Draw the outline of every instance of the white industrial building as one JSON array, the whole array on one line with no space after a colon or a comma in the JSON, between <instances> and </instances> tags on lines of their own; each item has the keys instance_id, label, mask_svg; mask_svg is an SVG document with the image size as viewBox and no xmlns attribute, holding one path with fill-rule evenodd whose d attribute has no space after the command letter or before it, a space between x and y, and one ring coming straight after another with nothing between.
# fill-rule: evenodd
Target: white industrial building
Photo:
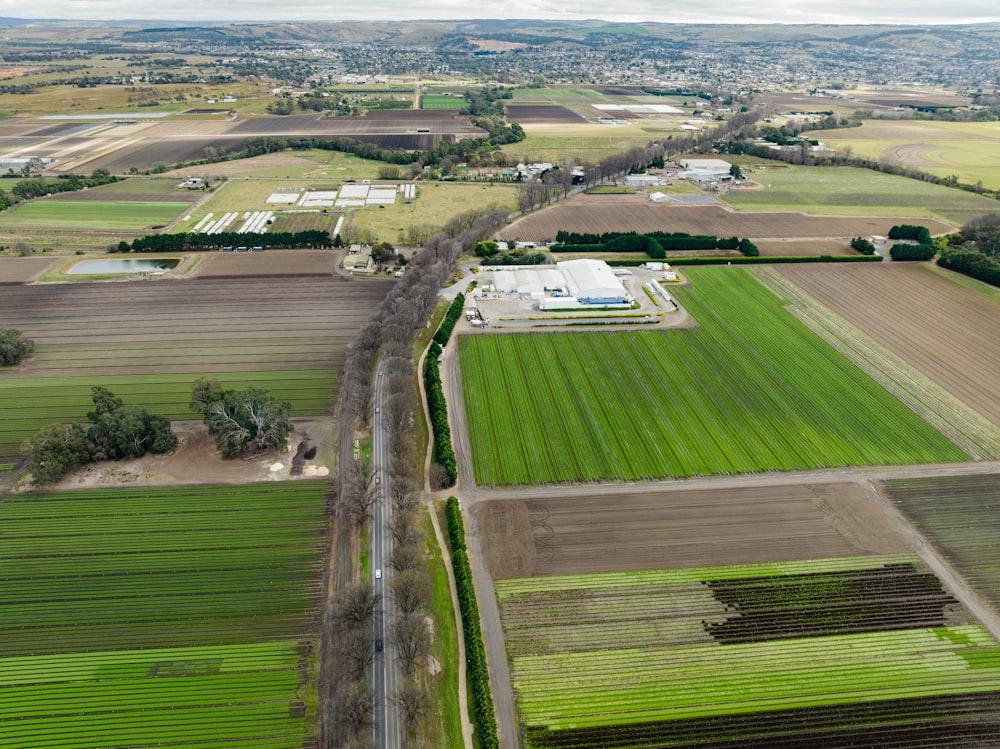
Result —
<instances>
[{"instance_id":1,"label":"white industrial building","mask_svg":"<svg viewBox=\"0 0 1000 749\"><path fill-rule=\"evenodd\" d=\"M525 268L498 269L494 271L492 285L497 292L511 294L530 295L539 300L542 308L555 306L564 307L595 305L606 306L631 304L632 299L621 280L606 262L590 259L578 259L558 263L554 266Z\"/></svg>"},{"instance_id":2,"label":"white industrial building","mask_svg":"<svg viewBox=\"0 0 1000 749\"><path fill-rule=\"evenodd\" d=\"M583 304L597 304L602 305L631 303L631 298L620 279L616 275L608 264L602 261L591 259L579 259L557 263L557 267L567 281L569 295Z\"/></svg>"},{"instance_id":3,"label":"white industrial building","mask_svg":"<svg viewBox=\"0 0 1000 749\"><path fill-rule=\"evenodd\" d=\"M719 159L684 159L679 161L686 173L681 175L682 176L711 180L730 175L731 164L725 160Z\"/></svg>"},{"instance_id":4,"label":"white industrial building","mask_svg":"<svg viewBox=\"0 0 1000 749\"><path fill-rule=\"evenodd\" d=\"M629 174L624 179L626 186L633 187L644 187L655 186L659 184L660 178L655 175L643 174Z\"/></svg>"}]
</instances>

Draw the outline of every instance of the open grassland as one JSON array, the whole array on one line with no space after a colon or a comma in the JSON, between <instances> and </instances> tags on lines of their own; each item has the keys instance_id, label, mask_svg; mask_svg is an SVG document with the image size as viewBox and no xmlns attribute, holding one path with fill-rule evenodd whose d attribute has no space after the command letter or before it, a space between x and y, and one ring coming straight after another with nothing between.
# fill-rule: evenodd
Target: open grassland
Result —
<instances>
[{"instance_id":1,"label":"open grassland","mask_svg":"<svg viewBox=\"0 0 1000 749\"><path fill-rule=\"evenodd\" d=\"M516 187L512 185L468 183L430 183L418 185L418 199L410 201L397 200L394 205L372 207L351 211L350 220L353 227L367 232L380 241L387 241L394 244L405 243L404 237L407 229L414 226L442 226L458 214L469 211L486 209L494 206L510 212L516 210Z\"/></svg>"},{"instance_id":2,"label":"open grassland","mask_svg":"<svg viewBox=\"0 0 1000 749\"><path fill-rule=\"evenodd\" d=\"M873 492L854 483L754 487L704 490L674 489L654 493L616 492L613 497L589 493L571 498L509 498L474 503L470 510L478 525L486 561L493 579L545 575L558 575L759 562L769 562L875 553L899 553L907 550L900 533Z\"/></svg>"},{"instance_id":3,"label":"open grassland","mask_svg":"<svg viewBox=\"0 0 1000 749\"><path fill-rule=\"evenodd\" d=\"M260 178L337 180L344 179L378 179L378 169L385 162L363 159L352 154L321 150L305 150L301 151L272 153L250 158L186 167L170 173L178 179L189 175L213 178L220 176Z\"/></svg>"},{"instance_id":4,"label":"open grassland","mask_svg":"<svg viewBox=\"0 0 1000 749\"><path fill-rule=\"evenodd\" d=\"M428 110L459 110L465 108L466 102L463 96L452 96L440 94L424 94L421 98L421 108Z\"/></svg>"},{"instance_id":5,"label":"open grassland","mask_svg":"<svg viewBox=\"0 0 1000 749\"><path fill-rule=\"evenodd\" d=\"M100 229L141 231L170 223L189 207L190 203L173 201L68 200L40 199L22 204L4 213L0 220L0 227L37 227L49 229Z\"/></svg>"},{"instance_id":6,"label":"open grassland","mask_svg":"<svg viewBox=\"0 0 1000 749\"><path fill-rule=\"evenodd\" d=\"M942 177L954 175L963 183L974 185L979 181L988 189L1000 189L1000 123L994 122L887 121L881 120L868 120L859 128L853 128L811 132L809 136L819 139L840 150L850 149L855 155L901 164Z\"/></svg>"},{"instance_id":7,"label":"open grassland","mask_svg":"<svg viewBox=\"0 0 1000 749\"><path fill-rule=\"evenodd\" d=\"M1000 428L1000 390L996 385L996 376L1000 369L1000 302L995 295L982 294L926 267L913 263L893 263L863 268L843 267L782 267L780 274L814 297Z\"/></svg>"},{"instance_id":8,"label":"open grassland","mask_svg":"<svg viewBox=\"0 0 1000 749\"><path fill-rule=\"evenodd\" d=\"M759 284L747 270L736 268L688 268L685 273L692 285L674 290L681 303L700 322L697 329L665 332L642 331L575 334L462 336L458 340L474 471L479 484L500 485L669 477L858 465L961 461L967 455L782 308L781 300Z\"/></svg>"},{"instance_id":9,"label":"open grassland","mask_svg":"<svg viewBox=\"0 0 1000 749\"><path fill-rule=\"evenodd\" d=\"M645 147L650 141L679 131L671 125L640 124L618 125L606 125L588 122L562 123L532 123L525 125L526 138L520 142L504 145L501 149L512 163L520 160L535 161L550 161L554 163L590 162L595 163L607 156L620 153L632 147Z\"/></svg>"},{"instance_id":10,"label":"open grassland","mask_svg":"<svg viewBox=\"0 0 1000 749\"><path fill-rule=\"evenodd\" d=\"M390 282L347 280L337 277L264 277L118 283L86 283L3 287L8 303L0 309L0 325L20 329L37 343L34 355L19 367L0 371L0 458L18 455L18 443L47 423L81 419L88 409L90 386L105 385L129 402L138 402L173 419L192 419L195 415L187 409L191 383L200 375L214 373L231 388L260 384L293 404L293 416L320 416L329 409L348 342L391 287Z\"/></svg>"},{"instance_id":11,"label":"open grassland","mask_svg":"<svg viewBox=\"0 0 1000 749\"><path fill-rule=\"evenodd\" d=\"M320 481L231 487L137 488L12 496L0 506L0 520L5 530L0 545L0 724L0 745L24 747L117 747L153 744L163 746L301 747L306 741L306 709L301 696L304 663L315 633L321 570L317 555L325 539L326 485Z\"/></svg>"},{"instance_id":12,"label":"open grassland","mask_svg":"<svg viewBox=\"0 0 1000 749\"><path fill-rule=\"evenodd\" d=\"M968 615L913 556L828 558L797 562L504 580L496 583L515 690L526 726L528 747L751 746L873 746L924 747L941 745L966 731L983 741L1000 723L995 711L1000 691L1000 650L983 628L968 623Z\"/></svg>"},{"instance_id":13,"label":"open grassland","mask_svg":"<svg viewBox=\"0 0 1000 749\"><path fill-rule=\"evenodd\" d=\"M760 190L732 190L719 196L726 202L742 211L801 211L814 214L902 217L927 217L938 218L958 226L970 218L997 209L996 201L961 190L867 170L848 167L807 167L785 166L753 169L748 176L764 188Z\"/></svg>"},{"instance_id":14,"label":"open grassland","mask_svg":"<svg viewBox=\"0 0 1000 749\"><path fill-rule=\"evenodd\" d=\"M899 510L934 547L970 584L978 594L995 608L1000 604L1000 561L996 541L996 524L1000 500L1000 477L995 475L888 480L883 485L886 494Z\"/></svg>"}]
</instances>

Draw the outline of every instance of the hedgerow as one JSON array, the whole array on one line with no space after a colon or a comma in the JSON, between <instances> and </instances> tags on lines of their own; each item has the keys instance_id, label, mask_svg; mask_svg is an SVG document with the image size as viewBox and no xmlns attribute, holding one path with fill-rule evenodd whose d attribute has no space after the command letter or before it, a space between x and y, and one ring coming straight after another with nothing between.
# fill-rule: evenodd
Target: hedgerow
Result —
<instances>
[{"instance_id":1,"label":"hedgerow","mask_svg":"<svg viewBox=\"0 0 1000 749\"><path fill-rule=\"evenodd\" d=\"M424 373L424 385L431 422L434 442L434 460L443 467L447 478L446 487L454 486L457 477L457 464L450 437L450 430L447 413L447 405L443 390L438 363L438 359L442 351L441 347L436 341L432 341L425 358Z\"/></svg>"},{"instance_id":2,"label":"hedgerow","mask_svg":"<svg viewBox=\"0 0 1000 749\"><path fill-rule=\"evenodd\" d=\"M463 627L466 655L467 679L471 694L472 712L480 745L484 749L495 749L499 747L498 736L484 643L482 637L478 607L465 541L464 528L458 498L450 497L446 504L446 520L452 552L452 560Z\"/></svg>"},{"instance_id":3,"label":"hedgerow","mask_svg":"<svg viewBox=\"0 0 1000 749\"><path fill-rule=\"evenodd\" d=\"M464 307L465 295L460 293L456 297L449 308L443 321L433 337L433 341L443 348L447 344L454 327L462 313Z\"/></svg>"}]
</instances>

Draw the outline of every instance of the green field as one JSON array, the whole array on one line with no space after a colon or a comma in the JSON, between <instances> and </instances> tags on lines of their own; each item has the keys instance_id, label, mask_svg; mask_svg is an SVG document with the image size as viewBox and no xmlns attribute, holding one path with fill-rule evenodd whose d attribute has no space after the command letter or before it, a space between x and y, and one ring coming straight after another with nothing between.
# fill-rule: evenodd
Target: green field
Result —
<instances>
[{"instance_id":1,"label":"green field","mask_svg":"<svg viewBox=\"0 0 1000 749\"><path fill-rule=\"evenodd\" d=\"M0 216L0 227L36 227L50 229L130 230L139 231L170 223L189 207L189 203L172 201L86 201L47 199L39 199L18 206Z\"/></svg>"},{"instance_id":2,"label":"green field","mask_svg":"<svg viewBox=\"0 0 1000 749\"><path fill-rule=\"evenodd\" d=\"M719 195L724 201L741 210L766 211L795 211L823 215L883 215L939 218L959 226L973 216L997 209L996 201L964 191L873 171L848 167L811 167L789 166L785 167L754 168L748 175L765 189L745 191L733 190Z\"/></svg>"},{"instance_id":3,"label":"green field","mask_svg":"<svg viewBox=\"0 0 1000 749\"><path fill-rule=\"evenodd\" d=\"M934 746L889 741L899 728L925 730L927 740L939 729L955 731L972 714L993 724L1000 690L1000 649L983 628L974 625L914 557L890 556L534 578L495 581L516 696L527 730L528 748L692 746L728 738L727 746L760 746L797 736L801 743L780 746ZM948 710L957 699L966 708L959 718ZM844 735L853 736L857 743L843 743Z\"/></svg>"},{"instance_id":4,"label":"green field","mask_svg":"<svg viewBox=\"0 0 1000 749\"><path fill-rule=\"evenodd\" d=\"M465 108L466 104L464 97L460 96L453 96L429 94L424 94L421 98L421 108L427 110L459 110Z\"/></svg>"},{"instance_id":5,"label":"green field","mask_svg":"<svg viewBox=\"0 0 1000 749\"><path fill-rule=\"evenodd\" d=\"M106 386L127 403L136 403L173 420L191 420L197 417L188 407L192 383L201 375L193 374L117 375L98 374L86 376L0 379L0 408L5 416L0 422L0 458L18 456L20 444L44 426L53 422L85 421L87 412L93 408L89 392L94 385ZM257 385L270 389L278 398L292 403L292 416L317 416L327 412L337 375L333 370L299 370L291 371L220 372L214 374L226 388L237 389Z\"/></svg>"},{"instance_id":6,"label":"green field","mask_svg":"<svg viewBox=\"0 0 1000 749\"><path fill-rule=\"evenodd\" d=\"M743 268L688 268L685 273L691 285L673 292L700 325L694 330L656 331L462 336L458 340L474 471L479 485L500 485L655 478L844 466L962 461L966 455L782 308L782 301Z\"/></svg>"},{"instance_id":7,"label":"green field","mask_svg":"<svg viewBox=\"0 0 1000 749\"><path fill-rule=\"evenodd\" d=\"M303 660L316 624L316 590L322 573L317 550L322 547L327 486L321 481L243 486L115 489L11 496L0 507L0 577L4 582L0 594L0 745L23 747L120 747L140 745L208 747L302 747L308 727L302 696Z\"/></svg>"},{"instance_id":8,"label":"green field","mask_svg":"<svg viewBox=\"0 0 1000 749\"><path fill-rule=\"evenodd\" d=\"M996 543L996 527L997 511L1000 506L1000 477L990 474L976 476L958 476L885 481L885 492L901 512L934 546L976 591L979 596L994 606L1000 605L1000 551Z\"/></svg>"},{"instance_id":9,"label":"green field","mask_svg":"<svg viewBox=\"0 0 1000 749\"><path fill-rule=\"evenodd\" d=\"M954 175L963 183L974 185L980 180L987 189L1000 189L1000 122L889 121L871 120L862 123L862 127L810 132L810 136L821 140L838 149L850 148L854 155L903 164L940 177Z\"/></svg>"}]
</instances>

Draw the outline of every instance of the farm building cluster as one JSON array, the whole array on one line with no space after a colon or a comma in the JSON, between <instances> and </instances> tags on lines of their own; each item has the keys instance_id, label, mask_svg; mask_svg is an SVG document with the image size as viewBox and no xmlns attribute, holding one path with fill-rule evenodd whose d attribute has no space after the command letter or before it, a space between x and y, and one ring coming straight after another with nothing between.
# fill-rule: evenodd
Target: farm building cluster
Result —
<instances>
[{"instance_id":1,"label":"farm building cluster","mask_svg":"<svg viewBox=\"0 0 1000 749\"><path fill-rule=\"evenodd\" d=\"M291 190L272 193L267 199L267 203L294 206L301 208L350 207L360 207L376 205L394 205L398 195L405 200L413 200L416 196L416 186L411 183L407 184L392 185L346 184L338 190Z\"/></svg>"},{"instance_id":2,"label":"farm building cluster","mask_svg":"<svg viewBox=\"0 0 1000 749\"><path fill-rule=\"evenodd\" d=\"M588 259L557 262L554 266L515 269L501 268L493 270L491 288L485 293L512 294L530 298L538 303L539 309L568 309L594 307L628 308L632 304L633 298L616 272L603 261Z\"/></svg>"}]
</instances>

